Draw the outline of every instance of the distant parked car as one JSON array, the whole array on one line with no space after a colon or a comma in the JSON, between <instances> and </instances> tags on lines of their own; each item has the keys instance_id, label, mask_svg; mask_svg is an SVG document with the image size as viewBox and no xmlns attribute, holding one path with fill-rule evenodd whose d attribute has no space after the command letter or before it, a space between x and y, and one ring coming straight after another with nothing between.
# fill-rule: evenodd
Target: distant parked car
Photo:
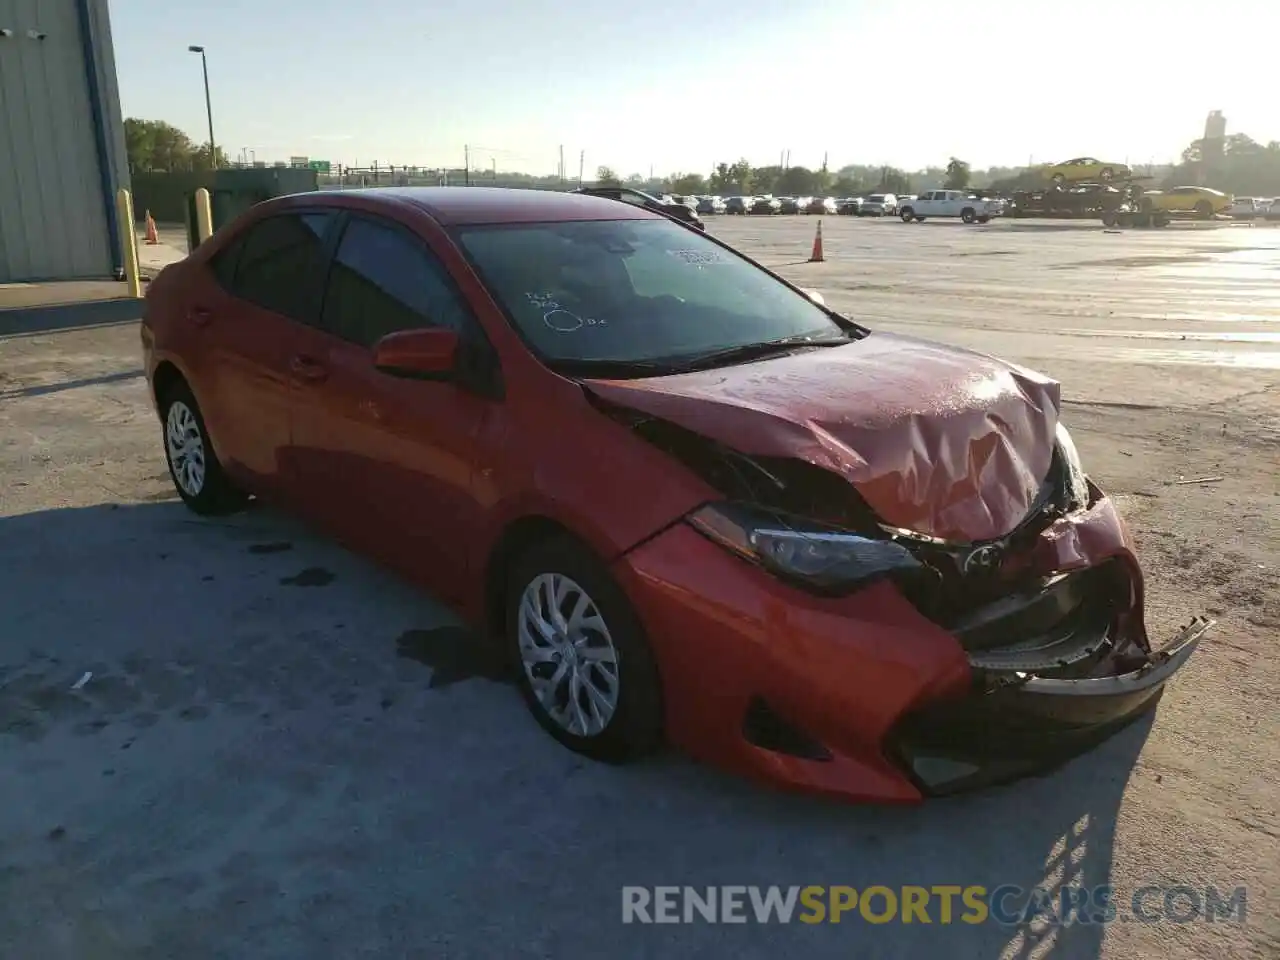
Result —
<instances>
[{"instance_id":1,"label":"distant parked car","mask_svg":"<svg viewBox=\"0 0 1280 960\"><path fill-rule=\"evenodd\" d=\"M784 214L797 214L801 212L801 198L789 197L778 198L779 207L778 212Z\"/></svg>"},{"instance_id":2,"label":"distant parked car","mask_svg":"<svg viewBox=\"0 0 1280 960\"><path fill-rule=\"evenodd\" d=\"M719 197L703 197L698 200L695 211L699 214L722 214L726 212L726 202Z\"/></svg>"},{"instance_id":3,"label":"distant parked car","mask_svg":"<svg viewBox=\"0 0 1280 960\"><path fill-rule=\"evenodd\" d=\"M744 215L748 213L755 198L742 196L732 196L725 199L724 203L725 208L724 212L729 215Z\"/></svg>"},{"instance_id":4,"label":"distant parked car","mask_svg":"<svg viewBox=\"0 0 1280 960\"><path fill-rule=\"evenodd\" d=\"M754 199L750 208L749 213L756 215L770 215L779 213L781 209L781 203L779 199L768 197L760 197Z\"/></svg>"},{"instance_id":5,"label":"distant parked car","mask_svg":"<svg viewBox=\"0 0 1280 960\"><path fill-rule=\"evenodd\" d=\"M837 214L857 216L863 199L858 197L841 198L837 202Z\"/></svg>"},{"instance_id":6,"label":"distant parked car","mask_svg":"<svg viewBox=\"0 0 1280 960\"><path fill-rule=\"evenodd\" d=\"M1262 216L1268 221L1275 221L1280 220L1280 199L1258 200Z\"/></svg>"},{"instance_id":7,"label":"distant parked car","mask_svg":"<svg viewBox=\"0 0 1280 960\"><path fill-rule=\"evenodd\" d=\"M810 214L828 214L833 215L839 213L837 201L833 198L827 197L815 197L809 199L804 212Z\"/></svg>"},{"instance_id":8,"label":"distant parked car","mask_svg":"<svg viewBox=\"0 0 1280 960\"><path fill-rule=\"evenodd\" d=\"M898 208L897 198L892 194L872 194L863 201L858 212L858 216L891 216L896 215Z\"/></svg>"},{"instance_id":9,"label":"distant parked car","mask_svg":"<svg viewBox=\"0 0 1280 960\"><path fill-rule=\"evenodd\" d=\"M1262 214L1265 210L1257 199L1248 197L1236 197L1226 212L1230 216L1234 219L1243 220L1252 220Z\"/></svg>"},{"instance_id":10,"label":"distant parked car","mask_svg":"<svg viewBox=\"0 0 1280 960\"><path fill-rule=\"evenodd\" d=\"M668 197L664 200L641 191L626 187L582 187L572 192L615 200L627 203L660 213L696 229L705 230L705 225L694 210L682 203L675 202L673 198Z\"/></svg>"}]
</instances>

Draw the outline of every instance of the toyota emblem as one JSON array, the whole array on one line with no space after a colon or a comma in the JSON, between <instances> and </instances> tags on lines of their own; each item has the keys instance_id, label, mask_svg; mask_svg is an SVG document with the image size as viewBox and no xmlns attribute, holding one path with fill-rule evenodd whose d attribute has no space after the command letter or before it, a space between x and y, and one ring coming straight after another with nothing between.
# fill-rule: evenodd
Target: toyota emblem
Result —
<instances>
[{"instance_id":1,"label":"toyota emblem","mask_svg":"<svg viewBox=\"0 0 1280 960\"><path fill-rule=\"evenodd\" d=\"M962 571L965 575L991 572L999 566L1001 559L1001 552L999 546L992 544L988 544L975 549L966 556L962 565Z\"/></svg>"}]
</instances>

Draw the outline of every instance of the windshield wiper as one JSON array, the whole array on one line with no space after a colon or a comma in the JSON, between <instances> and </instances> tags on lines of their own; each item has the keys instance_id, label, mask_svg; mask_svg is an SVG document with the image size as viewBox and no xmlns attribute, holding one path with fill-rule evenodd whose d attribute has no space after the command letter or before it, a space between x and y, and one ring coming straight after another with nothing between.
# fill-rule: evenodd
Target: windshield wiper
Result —
<instances>
[{"instance_id":1,"label":"windshield wiper","mask_svg":"<svg viewBox=\"0 0 1280 960\"><path fill-rule=\"evenodd\" d=\"M571 358L555 358L546 360L547 365L553 370L571 377L580 375L612 377L653 376L677 372L680 365L664 360L638 360Z\"/></svg>"},{"instance_id":2,"label":"windshield wiper","mask_svg":"<svg viewBox=\"0 0 1280 960\"><path fill-rule=\"evenodd\" d=\"M804 335L738 345L691 356L670 358L669 365L683 371L702 369L735 362L743 362L786 353L802 347L820 347L844 345L852 342L852 336Z\"/></svg>"}]
</instances>

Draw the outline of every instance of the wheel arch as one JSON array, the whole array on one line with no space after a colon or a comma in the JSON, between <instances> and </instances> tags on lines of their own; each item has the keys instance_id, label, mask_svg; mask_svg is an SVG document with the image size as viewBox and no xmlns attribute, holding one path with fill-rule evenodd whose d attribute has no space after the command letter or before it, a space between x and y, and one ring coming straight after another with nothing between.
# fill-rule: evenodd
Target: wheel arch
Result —
<instances>
[{"instance_id":1,"label":"wheel arch","mask_svg":"<svg viewBox=\"0 0 1280 960\"><path fill-rule=\"evenodd\" d=\"M569 539L597 554L588 540L575 532L562 522L544 514L525 514L509 521L498 536L489 551L484 564L482 606L481 614L486 628L491 636L501 636L505 629L507 587L511 568L518 558L534 544L555 538Z\"/></svg>"},{"instance_id":2,"label":"wheel arch","mask_svg":"<svg viewBox=\"0 0 1280 960\"><path fill-rule=\"evenodd\" d=\"M153 400L158 413L163 399L172 388L179 383L186 383L190 389L190 383L184 373L173 361L167 359L159 361L151 376L151 388Z\"/></svg>"}]
</instances>

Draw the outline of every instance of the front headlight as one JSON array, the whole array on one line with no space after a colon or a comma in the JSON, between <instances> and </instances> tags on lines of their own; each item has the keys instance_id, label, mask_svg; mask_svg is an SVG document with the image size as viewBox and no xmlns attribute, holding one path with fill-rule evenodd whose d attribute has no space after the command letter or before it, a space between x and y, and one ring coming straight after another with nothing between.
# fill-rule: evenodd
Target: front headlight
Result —
<instances>
[{"instance_id":1,"label":"front headlight","mask_svg":"<svg viewBox=\"0 0 1280 960\"><path fill-rule=\"evenodd\" d=\"M872 578L895 572L919 570L922 565L904 546L889 540L875 539L850 533L801 524L792 525L777 516L737 504L719 503L703 507L688 517L690 524L710 539L751 562L757 563L780 577L824 590L849 587Z\"/></svg>"},{"instance_id":2,"label":"front headlight","mask_svg":"<svg viewBox=\"0 0 1280 960\"><path fill-rule=\"evenodd\" d=\"M1074 509L1080 509L1088 505L1089 497L1087 477L1082 466L1078 451L1067 429L1059 422L1056 433L1056 444L1066 472L1066 482L1070 505Z\"/></svg>"}]
</instances>

